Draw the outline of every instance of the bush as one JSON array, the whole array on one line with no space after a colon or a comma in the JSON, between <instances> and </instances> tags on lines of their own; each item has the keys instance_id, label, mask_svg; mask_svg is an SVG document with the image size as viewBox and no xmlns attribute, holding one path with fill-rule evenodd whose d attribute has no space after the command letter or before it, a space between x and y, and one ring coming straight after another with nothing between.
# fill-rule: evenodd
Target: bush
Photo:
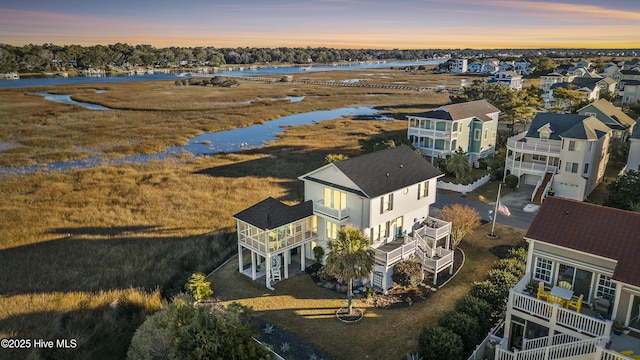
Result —
<instances>
[{"instance_id":1,"label":"bush","mask_svg":"<svg viewBox=\"0 0 640 360\"><path fill-rule=\"evenodd\" d=\"M525 274L526 268L526 263L515 257L510 257L508 258L502 259L497 262L494 267L494 270L508 272L514 275L515 277L520 278Z\"/></svg>"},{"instance_id":2,"label":"bush","mask_svg":"<svg viewBox=\"0 0 640 360\"><path fill-rule=\"evenodd\" d=\"M418 354L425 360L440 360L444 359L451 360L459 360L463 359L463 344L459 335L448 329L437 326L435 327L427 327L423 328L419 336L418 343Z\"/></svg>"},{"instance_id":3,"label":"bush","mask_svg":"<svg viewBox=\"0 0 640 360\"><path fill-rule=\"evenodd\" d=\"M519 180L517 176L510 174L505 177L505 182L508 187L512 189L514 189L517 187Z\"/></svg>"},{"instance_id":4,"label":"bush","mask_svg":"<svg viewBox=\"0 0 640 360\"><path fill-rule=\"evenodd\" d=\"M454 311L451 311L444 314L438 321L438 325L455 333L459 336L463 344L464 354L470 353L475 347L484 334L480 327L478 320L468 314Z\"/></svg>"},{"instance_id":5,"label":"bush","mask_svg":"<svg viewBox=\"0 0 640 360\"><path fill-rule=\"evenodd\" d=\"M320 246L317 246L313 248L313 252L314 260L317 262L315 263L321 264L325 254L324 248Z\"/></svg>"},{"instance_id":6,"label":"bush","mask_svg":"<svg viewBox=\"0 0 640 360\"><path fill-rule=\"evenodd\" d=\"M423 273L421 264L415 261L411 260L402 260L394 266L392 277L392 280L399 285L405 288L413 288L418 286L422 282L423 278Z\"/></svg>"},{"instance_id":7,"label":"bush","mask_svg":"<svg viewBox=\"0 0 640 360\"><path fill-rule=\"evenodd\" d=\"M202 273L195 273L191 275L189 280L185 286L186 290L190 292L194 299L199 300L203 300L208 298L212 296L213 292L211 288L211 282L207 281L206 276Z\"/></svg>"},{"instance_id":8,"label":"bush","mask_svg":"<svg viewBox=\"0 0 640 360\"><path fill-rule=\"evenodd\" d=\"M454 310L460 313L464 313L476 319L480 328L480 332L484 334L490 329L492 324L491 319L493 309L491 304L484 300L470 295L458 299L454 307Z\"/></svg>"}]
</instances>

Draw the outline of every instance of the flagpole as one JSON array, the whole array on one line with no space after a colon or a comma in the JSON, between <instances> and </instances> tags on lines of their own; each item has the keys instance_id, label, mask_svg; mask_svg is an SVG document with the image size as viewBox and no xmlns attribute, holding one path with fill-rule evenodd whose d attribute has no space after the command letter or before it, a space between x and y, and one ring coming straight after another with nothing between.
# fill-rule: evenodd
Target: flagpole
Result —
<instances>
[{"instance_id":1,"label":"flagpole","mask_svg":"<svg viewBox=\"0 0 640 360\"><path fill-rule=\"evenodd\" d=\"M493 220L492 229L490 235L493 236L496 234L494 232L498 209L500 196L501 188L501 184L503 183L499 183L499 185L495 207L493 216Z\"/></svg>"}]
</instances>

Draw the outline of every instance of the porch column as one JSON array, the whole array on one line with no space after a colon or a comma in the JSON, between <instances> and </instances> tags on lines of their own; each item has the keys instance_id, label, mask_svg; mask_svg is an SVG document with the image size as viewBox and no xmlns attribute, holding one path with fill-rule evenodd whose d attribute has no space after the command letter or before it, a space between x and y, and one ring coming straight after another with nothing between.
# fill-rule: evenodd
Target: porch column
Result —
<instances>
[{"instance_id":1,"label":"porch column","mask_svg":"<svg viewBox=\"0 0 640 360\"><path fill-rule=\"evenodd\" d=\"M251 251L251 268L252 280L256 281L256 254L252 249Z\"/></svg>"},{"instance_id":2,"label":"porch column","mask_svg":"<svg viewBox=\"0 0 640 360\"><path fill-rule=\"evenodd\" d=\"M271 290L275 290L274 289L271 285L271 278L270 280L271 274L271 257L272 255L268 252L266 253L265 262L265 279L266 287Z\"/></svg>"},{"instance_id":3,"label":"porch column","mask_svg":"<svg viewBox=\"0 0 640 360\"><path fill-rule=\"evenodd\" d=\"M238 254L239 268L239 272L242 273L243 269L243 258L242 254L243 248L240 240L242 235L240 231L240 224L238 220L236 226L237 227L238 247Z\"/></svg>"},{"instance_id":4,"label":"porch column","mask_svg":"<svg viewBox=\"0 0 640 360\"><path fill-rule=\"evenodd\" d=\"M283 255L284 269L284 278L287 279L288 279L289 272L288 269L290 262L290 249L285 251L284 251Z\"/></svg>"},{"instance_id":5,"label":"porch column","mask_svg":"<svg viewBox=\"0 0 640 360\"><path fill-rule=\"evenodd\" d=\"M301 269L299 270L304 271L306 267L305 261L306 259L306 245L304 242L301 246L300 259Z\"/></svg>"},{"instance_id":6,"label":"porch column","mask_svg":"<svg viewBox=\"0 0 640 360\"><path fill-rule=\"evenodd\" d=\"M433 284L434 286L437 285L437 280L438 272L436 268L434 272L434 277Z\"/></svg>"},{"instance_id":7,"label":"porch column","mask_svg":"<svg viewBox=\"0 0 640 360\"><path fill-rule=\"evenodd\" d=\"M238 245L238 260L239 272L242 273L243 271L243 248L239 240Z\"/></svg>"}]
</instances>

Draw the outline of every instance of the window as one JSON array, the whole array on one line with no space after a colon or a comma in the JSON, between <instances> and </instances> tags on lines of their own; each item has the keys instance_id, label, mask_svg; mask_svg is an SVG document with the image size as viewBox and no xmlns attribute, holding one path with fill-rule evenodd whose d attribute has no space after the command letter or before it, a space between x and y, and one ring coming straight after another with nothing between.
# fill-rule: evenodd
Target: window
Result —
<instances>
[{"instance_id":1,"label":"window","mask_svg":"<svg viewBox=\"0 0 640 360\"><path fill-rule=\"evenodd\" d=\"M546 155L532 154L532 160L535 161L539 161L546 162L547 158L547 156Z\"/></svg>"},{"instance_id":2,"label":"window","mask_svg":"<svg viewBox=\"0 0 640 360\"><path fill-rule=\"evenodd\" d=\"M453 123L453 127L452 131L454 132L458 131L458 123L456 122Z\"/></svg>"},{"instance_id":3,"label":"window","mask_svg":"<svg viewBox=\"0 0 640 360\"><path fill-rule=\"evenodd\" d=\"M598 283L595 296L600 297L604 296L611 299L615 298L615 284L610 277L603 275L599 275L598 279Z\"/></svg>"},{"instance_id":4,"label":"window","mask_svg":"<svg viewBox=\"0 0 640 360\"><path fill-rule=\"evenodd\" d=\"M565 165L565 172L568 172L577 173L578 169L578 163L568 162L566 162Z\"/></svg>"},{"instance_id":5,"label":"window","mask_svg":"<svg viewBox=\"0 0 640 360\"><path fill-rule=\"evenodd\" d=\"M380 224L372 228L372 235L371 237L373 243L378 242L384 240L388 235L389 222L385 222L385 223Z\"/></svg>"},{"instance_id":6,"label":"window","mask_svg":"<svg viewBox=\"0 0 640 360\"><path fill-rule=\"evenodd\" d=\"M568 150L571 151L575 151L576 149L576 141L570 140L568 146Z\"/></svg>"},{"instance_id":7,"label":"window","mask_svg":"<svg viewBox=\"0 0 640 360\"><path fill-rule=\"evenodd\" d=\"M429 193L429 182L427 181L425 181L418 184L418 199L428 197Z\"/></svg>"},{"instance_id":8,"label":"window","mask_svg":"<svg viewBox=\"0 0 640 360\"><path fill-rule=\"evenodd\" d=\"M552 262L549 260L537 257L536 259L534 271L534 279L546 282L547 283L551 283L551 278Z\"/></svg>"},{"instance_id":9,"label":"window","mask_svg":"<svg viewBox=\"0 0 640 360\"><path fill-rule=\"evenodd\" d=\"M487 131L485 128L484 133L483 139L486 140L487 140L488 136L488 129Z\"/></svg>"},{"instance_id":10,"label":"window","mask_svg":"<svg viewBox=\"0 0 640 360\"><path fill-rule=\"evenodd\" d=\"M495 140L496 138L496 133L497 132L493 131L491 136L491 140Z\"/></svg>"},{"instance_id":11,"label":"window","mask_svg":"<svg viewBox=\"0 0 640 360\"><path fill-rule=\"evenodd\" d=\"M479 141L480 139L481 130L480 129L476 129L474 132L474 139L475 141Z\"/></svg>"},{"instance_id":12,"label":"window","mask_svg":"<svg viewBox=\"0 0 640 360\"><path fill-rule=\"evenodd\" d=\"M381 214L385 212L385 211L389 211L393 209L393 193L391 193L381 197L381 207L380 212Z\"/></svg>"},{"instance_id":13,"label":"window","mask_svg":"<svg viewBox=\"0 0 640 360\"><path fill-rule=\"evenodd\" d=\"M588 142L587 145L587 151L591 152L592 150L593 142Z\"/></svg>"},{"instance_id":14,"label":"window","mask_svg":"<svg viewBox=\"0 0 640 360\"><path fill-rule=\"evenodd\" d=\"M340 210L346 208L346 193L337 190L329 187L324 187L324 205L333 209Z\"/></svg>"},{"instance_id":15,"label":"window","mask_svg":"<svg viewBox=\"0 0 640 360\"><path fill-rule=\"evenodd\" d=\"M589 164L587 163L584 164L583 174L588 174L589 166Z\"/></svg>"},{"instance_id":16,"label":"window","mask_svg":"<svg viewBox=\"0 0 640 360\"><path fill-rule=\"evenodd\" d=\"M326 235L327 239L336 239L337 235L338 228L338 224L326 221Z\"/></svg>"}]
</instances>

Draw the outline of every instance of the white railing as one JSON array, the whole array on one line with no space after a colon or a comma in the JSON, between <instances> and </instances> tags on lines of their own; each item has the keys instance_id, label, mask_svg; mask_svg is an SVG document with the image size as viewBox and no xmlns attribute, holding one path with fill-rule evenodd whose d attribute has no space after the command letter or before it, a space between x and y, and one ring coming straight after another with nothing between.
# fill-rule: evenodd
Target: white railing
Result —
<instances>
[{"instance_id":1,"label":"white railing","mask_svg":"<svg viewBox=\"0 0 640 360\"><path fill-rule=\"evenodd\" d=\"M526 133L522 133L517 135L516 135L509 138L507 144L507 150L525 151L542 154L559 154L561 150L561 145L558 140L548 140L555 143L542 143L535 141L528 142L526 141L518 141L524 139Z\"/></svg>"},{"instance_id":2,"label":"white railing","mask_svg":"<svg viewBox=\"0 0 640 360\"><path fill-rule=\"evenodd\" d=\"M517 160L512 156L508 156L505 166L513 173L517 171L527 171L534 172L538 174L541 174L545 172L547 168L547 165L543 163L530 162Z\"/></svg>"},{"instance_id":3,"label":"white railing","mask_svg":"<svg viewBox=\"0 0 640 360\"><path fill-rule=\"evenodd\" d=\"M465 185L459 184L450 183L438 180L437 183L437 188L440 189L458 192L461 193L468 193L489 182L490 178L490 174L488 174L473 182L475 183Z\"/></svg>"},{"instance_id":4,"label":"white railing","mask_svg":"<svg viewBox=\"0 0 640 360\"><path fill-rule=\"evenodd\" d=\"M600 338L591 339L561 344L545 347L519 351L512 351L508 350L503 347L496 347L496 359L503 360L548 360L559 359L595 354L601 341Z\"/></svg>"},{"instance_id":5,"label":"white railing","mask_svg":"<svg viewBox=\"0 0 640 360\"><path fill-rule=\"evenodd\" d=\"M451 138L451 131L431 129L427 129L416 127L408 127L408 135L416 135L425 137L436 138L443 138L447 139Z\"/></svg>"},{"instance_id":6,"label":"white railing","mask_svg":"<svg viewBox=\"0 0 640 360\"><path fill-rule=\"evenodd\" d=\"M549 339L546 335L542 337L533 339L523 339L522 350L526 350L540 348L549 346ZM573 342L580 341L580 339L567 334L557 334L552 337L551 345L555 345L568 343Z\"/></svg>"},{"instance_id":7,"label":"white railing","mask_svg":"<svg viewBox=\"0 0 640 360\"><path fill-rule=\"evenodd\" d=\"M448 250L441 247L436 248L436 255L432 258L425 257L423 260L423 266L426 270L431 272L436 273L450 265L453 261L454 253L452 250Z\"/></svg>"},{"instance_id":8,"label":"white railing","mask_svg":"<svg viewBox=\"0 0 640 360\"><path fill-rule=\"evenodd\" d=\"M392 266L398 262L409 257L415 253L416 247L416 240L413 240L394 249L389 251L385 251L380 249L373 248L376 260L385 264L387 268Z\"/></svg>"},{"instance_id":9,"label":"white railing","mask_svg":"<svg viewBox=\"0 0 640 360\"><path fill-rule=\"evenodd\" d=\"M514 309L542 318L548 321L555 317L555 323L581 333L597 337L602 337L609 333L611 326L611 322L582 314L572 310L560 307L558 304L552 304L529 295L522 294L510 289L510 306Z\"/></svg>"},{"instance_id":10,"label":"white railing","mask_svg":"<svg viewBox=\"0 0 640 360\"><path fill-rule=\"evenodd\" d=\"M423 226L413 232L425 237L429 237L436 240L440 239L450 234L451 230L451 223L446 221L431 217L427 217L423 222Z\"/></svg>"},{"instance_id":11,"label":"white railing","mask_svg":"<svg viewBox=\"0 0 640 360\"><path fill-rule=\"evenodd\" d=\"M335 209L330 207L323 204L323 200L320 200L313 202L313 210L315 214L319 214L327 216L333 219L339 220L343 220L349 216L347 208L339 209Z\"/></svg>"}]
</instances>

